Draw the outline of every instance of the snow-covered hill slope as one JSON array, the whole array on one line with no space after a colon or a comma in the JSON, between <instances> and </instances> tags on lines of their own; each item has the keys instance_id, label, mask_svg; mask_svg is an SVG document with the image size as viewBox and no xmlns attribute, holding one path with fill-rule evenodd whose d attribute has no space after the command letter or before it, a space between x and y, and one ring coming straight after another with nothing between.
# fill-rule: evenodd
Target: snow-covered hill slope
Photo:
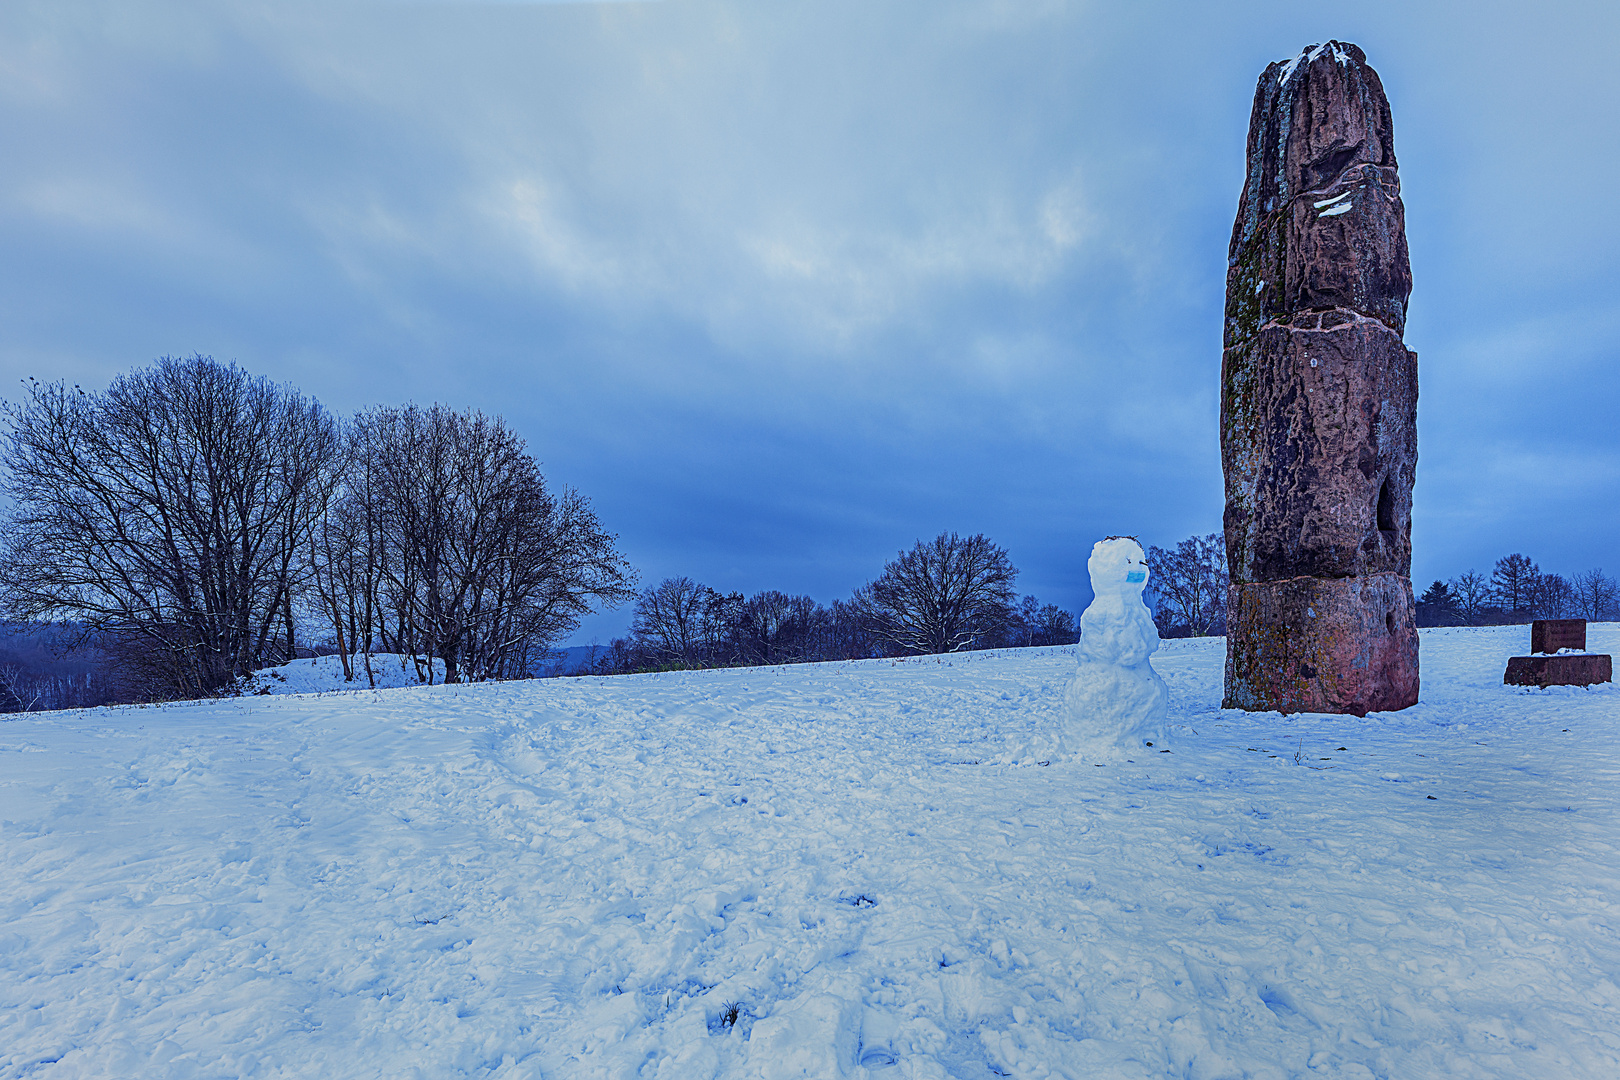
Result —
<instances>
[{"instance_id":1,"label":"snow-covered hill slope","mask_svg":"<svg viewBox=\"0 0 1620 1080\"><path fill-rule=\"evenodd\" d=\"M282 697L22 717L0 726L0 1077L966 1077L1620 1077L1620 694L1612 687L1527 692L1500 685L1505 657L1526 647L1526 627L1423 633L1424 700L1410 711L1359 718L1221 712L1222 641L1169 641L1155 661L1172 690L1173 751L1117 767L995 764L1055 719L1072 660L1059 648L881 662ZM1620 626L1593 627L1593 647L1620 653Z\"/></svg>"}]
</instances>

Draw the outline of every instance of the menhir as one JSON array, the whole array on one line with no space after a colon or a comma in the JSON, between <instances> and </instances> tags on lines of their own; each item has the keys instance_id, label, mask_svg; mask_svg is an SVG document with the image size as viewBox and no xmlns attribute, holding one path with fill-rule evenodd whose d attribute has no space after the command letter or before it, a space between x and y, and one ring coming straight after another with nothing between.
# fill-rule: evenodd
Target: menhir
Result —
<instances>
[{"instance_id":1,"label":"menhir","mask_svg":"<svg viewBox=\"0 0 1620 1080\"><path fill-rule=\"evenodd\" d=\"M1248 138L1247 175L1230 248L1222 372L1222 455L1226 489L1224 524L1230 571L1225 707L1364 714L1410 707L1419 697L1418 648L1410 574L1410 520L1416 460L1416 356L1402 340L1411 279L1388 103L1379 78L1357 46L1331 41L1267 68L1257 86Z\"/></svg>"}]
</instances>

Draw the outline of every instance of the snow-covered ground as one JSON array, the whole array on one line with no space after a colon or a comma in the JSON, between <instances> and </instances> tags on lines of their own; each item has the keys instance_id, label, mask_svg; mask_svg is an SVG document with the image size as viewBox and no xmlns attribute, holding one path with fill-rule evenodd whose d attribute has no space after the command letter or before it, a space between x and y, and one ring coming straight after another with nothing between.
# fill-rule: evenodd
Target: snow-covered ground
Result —
<instances>
[{"instance_id":1,"label":"snow-covered ground","mask_svg":"<svg viewBox=\"0 0 1620 1080\"><path fill-rule=\"evenodd\" d=\"M1500 685L1506 656L1528 650L1527 627L1423 632L1423 701L1403 713L1354 718L1221 712L1222 641L1169 641L1153 661L1171 689L1172 751L1116 766L996 764L1056 720L1073 658L1054 648L912 660L298 696L30 716L0 724L0 1076L9 1077L965 1077L1620 1077L1620 694L1612 687L1527 691ZM1593 648L1620 653L1620 626L1593 626Z\"/></svg>"}]
</instances>

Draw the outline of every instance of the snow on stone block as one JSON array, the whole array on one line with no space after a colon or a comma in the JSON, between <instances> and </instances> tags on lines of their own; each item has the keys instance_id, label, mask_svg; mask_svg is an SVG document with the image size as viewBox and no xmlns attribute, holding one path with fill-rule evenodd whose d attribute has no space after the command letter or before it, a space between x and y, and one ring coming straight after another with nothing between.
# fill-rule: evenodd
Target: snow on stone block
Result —
<instances>
[{"instance_id":1,"label":"snow on stone block","mask_svg":"<svg viewBox=\"0 0 1620 1080\"><path fill-rule=\"evenodd\" d=\"M1130 537L1109 537L1095 544L1088 565L1094 599L1082 616L1076 671L1065 693L1064 748L1072 756L1087 760L1118 760L1149 747L1166 749L1168 690L1148 659L1160 644L1156 627L1142 598L1149 576L1142 546Z\"/></svg>"}]
</instances>

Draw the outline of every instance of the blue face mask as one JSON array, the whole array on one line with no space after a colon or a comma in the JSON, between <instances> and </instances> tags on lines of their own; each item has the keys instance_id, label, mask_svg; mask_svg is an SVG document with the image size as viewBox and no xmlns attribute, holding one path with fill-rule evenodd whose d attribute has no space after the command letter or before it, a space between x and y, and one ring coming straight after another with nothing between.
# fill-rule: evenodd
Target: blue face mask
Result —
<instances>
[{"instance_id":1,"label":"blue face mask","mask_svg":"<svg viewBox=\"0 0 1620 1080\"><path fill-rule=\"evenodd\" d=\"M1126 577L1127 583L1139 583L1145 581L1146 571L1128 571Z\"/></svg>"}]
</instances>

